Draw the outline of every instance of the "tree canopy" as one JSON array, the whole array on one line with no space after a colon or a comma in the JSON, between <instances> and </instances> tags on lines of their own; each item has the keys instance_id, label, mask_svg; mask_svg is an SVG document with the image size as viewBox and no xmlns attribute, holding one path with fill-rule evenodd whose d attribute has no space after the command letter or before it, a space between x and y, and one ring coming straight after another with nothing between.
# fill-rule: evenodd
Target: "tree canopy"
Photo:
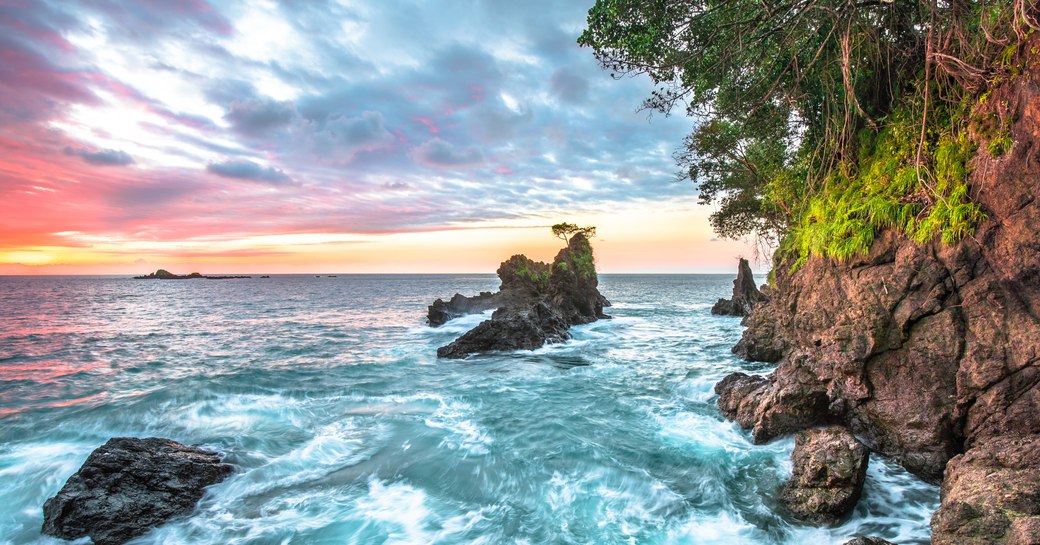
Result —
<instances>
[{"instance_id":1,"label":"tree canopy","mask_svg":"<svg viewBox=\"0 0 1040 545\"><path fill-rule=\"evenodd\" d=\"M939 185L935 156L946 141L958 141L965 108L991 83L1014 72L1012 57L1029 32L1038 27L1036 0L713 0L598 0L588 13L588 27L577 41L593 50L601 65L616 77L647 74L657 86L642 107L668 114L680 106L698 122L676 155L682 177L698 184L702 203L717 205L710 222L721 236L783 236L799 229L815 199L853 183L879 149L898 152L900 162L913 166L915 182L904 191L925 204L907 212L920 223L936 202L947 202L958 184Z\"/></svg>"},{"instance_id":2,"label":"tree canopy","mask_svg":"<svg viewBox=\"0 0 1040 545\"><path fill-rule=\"evenodd\" d=\"M553 235L564 240L565 242L569 242L569 238L576 234L581 234L588 238L595 237L596 229L594 226L580 227L575 224L563 222L553 225L551 228Z\"/></svg>"}]
</instances>

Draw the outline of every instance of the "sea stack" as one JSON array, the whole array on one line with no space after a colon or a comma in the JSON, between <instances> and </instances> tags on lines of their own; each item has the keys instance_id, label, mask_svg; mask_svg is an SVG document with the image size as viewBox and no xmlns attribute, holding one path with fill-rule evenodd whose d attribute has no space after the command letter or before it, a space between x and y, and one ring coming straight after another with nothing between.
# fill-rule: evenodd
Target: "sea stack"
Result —
<instances>
[{"instance_id":1,"label":"sea stack","mask_svg":"<svg viewBox=\"0 0 1040 545\"><path fill-rule=\"evenodd\" d=\"M733 282L733 289L731 299L720 298L711 309L712 314L744 317L750 314L754 307L763 302L767 301L768 297L757 288L748 260L744 258L739 259L737 278Z\"/></svg>"},{"instance_id":2,"label":"sea stack","mask_svg":"<svg viewBox=\"0 0 1040 545\"><path fill-rule=\"evenodd\" d=\"M567 247L561 250L551 265L534 261L522 255L515 255L498 267L498 274L502 282L500 291L493 294L485 293L471 299L457 294L448 304L438 299L430 308L428 318L431 325L442 324L444 318L496 308L492 318L483 322L455 341L437 350L438 357L458 359L480 352L537 348L547 343L560 342L570 338L569 327L607 318L602 309L610 304L599 291L591 244L582 233L570 237Z\"/></svg>"}]
</instances>

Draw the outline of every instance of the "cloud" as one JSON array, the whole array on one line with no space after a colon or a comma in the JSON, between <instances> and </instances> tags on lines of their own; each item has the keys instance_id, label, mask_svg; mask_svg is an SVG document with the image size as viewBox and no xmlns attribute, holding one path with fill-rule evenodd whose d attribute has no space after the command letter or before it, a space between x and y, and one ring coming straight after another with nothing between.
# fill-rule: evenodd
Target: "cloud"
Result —
<instances>
[{"instance_id":1,"label":"cloud","mask_svg":"<svg viewBox=\"0 0 1040 545\"><path fill-rule=\"evenodd\" d=\"M473 145L463 148L459 148L439 138L433 138L414 149L412 156L417 162L430 166L458 167L471 166L481 163L484 157L480 149Z\"/></svg>"},{"instance_id":2,"label":"cloud","mask_svg":"<svg viewBox=\"0 0 1040 545\"><path fill-rule=\"evenodd\" d=\"M211 163L206 167L207 171L226 178L242 179L268 183L275 185L292 184L293 180L281 170L273 167L264 167L249 160L230 160L220 163Z\"/></svg>"},{"instance_id":3,"label":"cloud","mask_svg":"<svg viewBox=\"0 0 1040 545\"><path fill-rule=\"evenodd\" d=\"M285 127L294 119L295 111L291 103L287 101L276 101L267 99L234 100L224 118L230 122L237 131L246 134L259 134Z\"/></svg>"},{"instance_id":4,"label":"cloud","mask_svg":"<svg viewBox=\"0 0 1040 545\"><path fill-rule=\"evenodd\" d=\"M78 149L70 146L66 146L63 151L67 155L80 157L86 162L93 165L108 166L123 166L131 164L135 162L132 156L122 150L106 149L95 151L89 151L85 149Z\"/></svg>"},{"instance_id":5,"label":"cloud","mask_svg":"<svg viewBox=\"0 0 1040 545\"><path fill-rule=\"evenodd\" d=\"M550 81L550 87L553 94L563 102L571 104L579 104L584 102L588 99L589 85L588 80L579 74L575 73L571 68L561 68L554 73Z\"/></svg>"}]
</instances>

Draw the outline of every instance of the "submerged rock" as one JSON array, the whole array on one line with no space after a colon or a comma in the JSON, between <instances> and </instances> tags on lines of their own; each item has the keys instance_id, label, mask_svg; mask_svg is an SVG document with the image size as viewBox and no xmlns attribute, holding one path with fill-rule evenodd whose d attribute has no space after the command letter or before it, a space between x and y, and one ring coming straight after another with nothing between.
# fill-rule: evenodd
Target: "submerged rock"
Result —
<instances>
[{"instance_id":1,"label":"submerged rock","mask_svg":"<svg viewBox=\"0 0 1040 545\"><path fill-rule=\"evenodd\" d=\"M933 545L978 545L996 543L1023 545L1040 544L1040 435L1017 438L995 438L978 445L951 460L947 467L941 493L942 504L932 520Z\"/></svg>"},{"instance_id":2,"label":"submerged rock","mask_svg":"<svg viewBox=\"0 0 1040 545\"><path fill-rule=\"evenodd\" d=\"M793 477L783 486L779 498L783 505L797 518L816 524L835 524L851 512L861 496L867 469L869 450L855 438L848 429L840 426L804 430L797 433L792 457L793 467Z\"/></svg>"},{"instance_id":3,"label":"submerged rock","mask_svg":"<svg viewBox=\"0 0 1040 545\"><path fill-rule=\"evenodd\" d=\"M448 304L439 300L429 307L428 319L431 325L443 324L443 318L497 308L491 319L483 322L450 344L438 349L438 357L462 358L472 354L491 351L535 349L547 343L559 342L570 338L568 327L607 318L602 309L611 304L599 292L591 245L583 234L575 234L556 257L552 265L534 261L522 255L515 255L501 264L497 272L502 281L500 292L468 298L457 294Z\"/></svg>"},{"instance_id":4,"label":"submerged rock","mask_svg":"<svg viewBox=\"0 0 1040 545\"><path fill-rule=\"evenodd\" d=\"M733 282L734 286L731 299L719 299L711 309L711 313L717 315L742 316L748 316L755 307L760 303L768 301L768 297L756 287L754 278L748 260L740 257L737 277Z\"/></svg>"},{"instance_id":5,"label":"submerged rock","mask_svg":"<svg viewBox=\"0 0 1040 545\"><path fill-rule=\"evenodd\" d=\"M857 537L844 543L843 545L897 545L881 538L873 537L862 537Z\"/></svg>"},{"instance_id":6,"label":"submerged rock","mask_svg":"<svg viewBox=\"0 0 1040 545\"><path fill-rule=\"evenodd\" d=\"M233 471L230 465L222 463L217 453L199 448L186 446L168 439L154 438L122 438L111 439L91 453L81 468L70 477L58 494L44 502L42 533L70 540L89 536L95 545L118 545L138 536L176 516L189 514L201 498L205 487L222 481Z\"/></svg>"}]
</instances>

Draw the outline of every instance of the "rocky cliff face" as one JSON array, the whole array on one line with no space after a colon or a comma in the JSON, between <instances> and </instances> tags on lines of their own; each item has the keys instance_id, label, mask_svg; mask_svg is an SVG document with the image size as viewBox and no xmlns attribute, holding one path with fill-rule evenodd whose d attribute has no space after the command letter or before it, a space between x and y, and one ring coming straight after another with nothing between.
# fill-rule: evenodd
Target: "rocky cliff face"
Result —
<instances>
[{"instance_id":1,"label":"rocky cliff face","mask_svg":"<svg viewBox=\"0 0 1040 545\"><path fill-rule=\"evenodd\" d=\"M446 358L462 358L475 353L500 350L536 349L546 343L559 342L570 339L569 327L609 317L603 313L603 308L611 304L598 291L598 278L595 268L591 245L584 235L576 234L570 240L567 247L561 250L551 265L533 261L523 255L515 255L501 265L497 272L503 284L499 292L467 298L458 294L447 305L439 299L430 307L429 320L431 325L437 325L434 318L448 313L445 308L456 313L460 309L480 309L470 312L481 312L489 308L497 308L491 319L483 322L450 344L438 349L438 356Z\"/></svg>"},{"instance_id":2,"label":"rocky cliff face","mask_svg":"<svg viewBox=\"0 0 1040 545\"><path fill-rule=\"evenodd\" d=\"M970 180L973 197L989 215L972 236L952 247L936 242L921 246L893 233L883 233L867 256L845 264L814 258L792 275L787 262L776 263L776 282L771 301L758 307L747 320L748 328L735 351L746 359L779 363L769 378L732 377L717 386L723 411L751 430L759 442L818 423L844 422L872 449L898 461L927 480L944 479L944 504L933 524L935 543L1011 543L1012 531L1037 540L1015 543L1040 543L1040 524L1018 522L1040 515L1040 492L1028 496L961 494L965 480L988 479L994 491L1010 487L1019 470L1040 467L1040 451L1023 451L1014 461L1015 471L1000 471L996 455L985 455L1010 438L1030 442L1040 433L1040 201L1040 87L1035 76L1027 74L992 92L990 100L1006 101L1015 145L1007 154L995 158L980 148ZM958 496L956 514L949 508L952 496ZM957 455L959 462L947 465Z\"/></svg>"}]
</instances>

